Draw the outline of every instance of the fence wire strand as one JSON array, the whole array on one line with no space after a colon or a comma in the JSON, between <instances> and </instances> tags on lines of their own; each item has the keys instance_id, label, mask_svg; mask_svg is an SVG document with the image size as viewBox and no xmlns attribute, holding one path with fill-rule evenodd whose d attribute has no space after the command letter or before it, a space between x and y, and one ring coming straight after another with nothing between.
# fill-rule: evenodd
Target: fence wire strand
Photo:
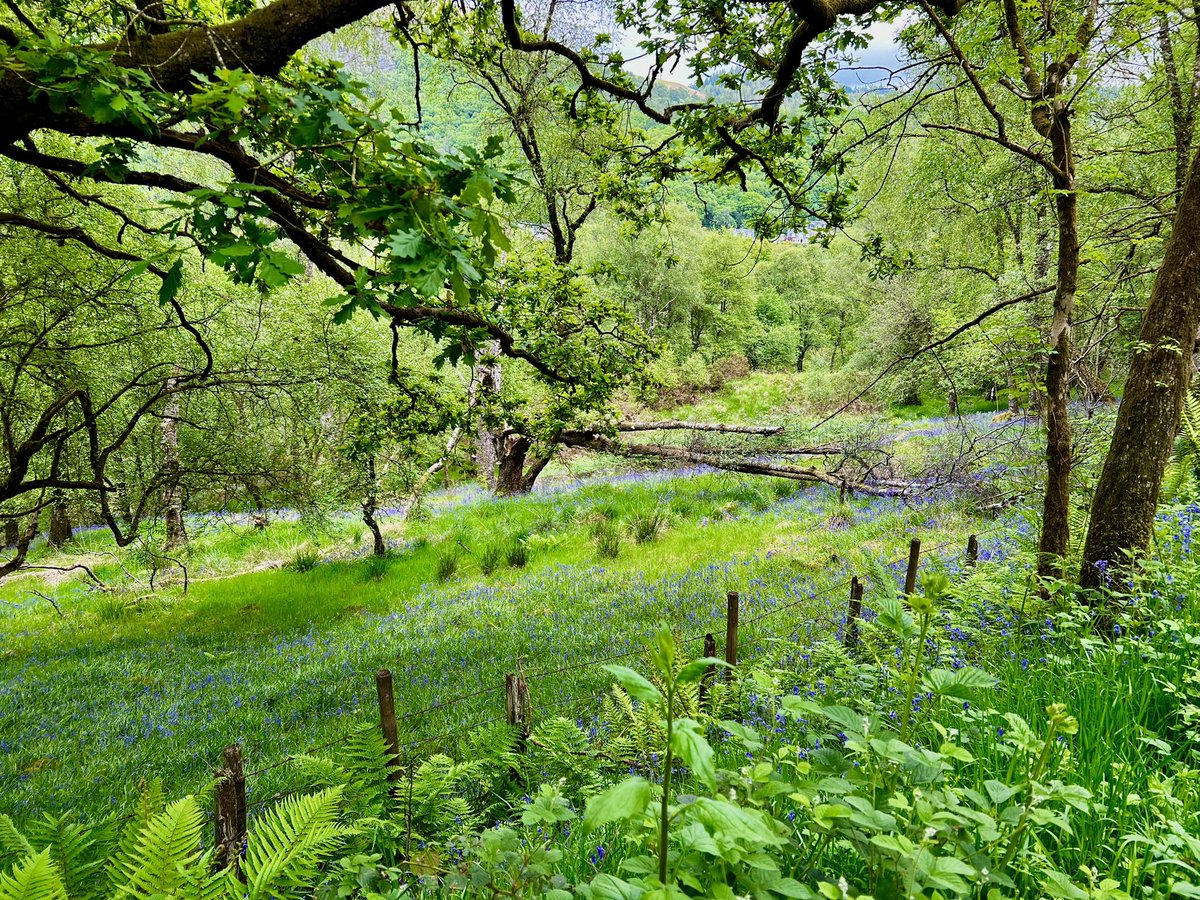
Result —
<instances>
[{"instance_id":1,"label":"fence wire strand","mask_svg":"<svg viewBox=\"0 0 1200 900\"><path fill-rule=\"evenodd\" d=\"M749 626L850 587L853 577L821 588L808 595L740 619L739 627ZM640 655L645 651L641 647L635 649L523 674L526 680L540 680ZM410 711L396 717L398 723L453 708L464 702L504 691L502 683L490 686ZM285 759L245 772L244 778L248 780L291 764L301 757L321 752L349 741L364 728L365 724L340 736L308 748L298 754L289 754ZM469 723L459 723L453 730L401 743L398 749L403 751L451 739L486 726L507 721L507 713ZM599 690L537 704L539 709L556 709L566 706L601 703L609 688L605 687ZM824 626L835 630L845 625L845 618L830 617L812 610L812 615L801 624L808 626ZM297 788L284 792L277 792L246 805L246 810L257 809L303 792L308 788ZM685 644L703 640L709 634L718 635L724 622L718 619L713 622L710 630L680 638ZM136 813L99 821L94 827L100 828L123 823L136 818ZM960 539L949 539L928 548L922 548L922 554L932 554L960 543ZM756 628L755 640L784 640L784 631L759 632ZM1008 524L998 520L991 528L975 533L976 538L988 537ZM24 856L19 850L0 854L0 861ZM888 567L908 562L906 554L882 565ZM1021 494L1015 491L999 502Z\"/></svg>"}]
</instances>

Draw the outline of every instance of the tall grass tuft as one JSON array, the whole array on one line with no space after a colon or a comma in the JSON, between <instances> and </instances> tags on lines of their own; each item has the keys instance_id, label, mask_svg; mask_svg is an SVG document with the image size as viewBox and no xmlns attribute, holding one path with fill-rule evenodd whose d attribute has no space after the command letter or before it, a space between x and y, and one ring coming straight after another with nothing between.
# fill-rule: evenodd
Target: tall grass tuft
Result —
<instances>
[{"instance_id":1,"label":"tall grass tuft","mask_svg":"<svg viewBox=\"0 0 1200 900\"><path fill-rule=\"evenodd\" d=\"M306 573L311 571L316 568L319 563L321 558L319 553L314 548L303 548L296 553L286 566L292 570L301 573Z\"/></svg>"},{"instance_id":2,"label":"tall grass tuft","mask_svg":"<svg viewBox=\"0 0 1200 900\"><path fill-rule=\"evenodd\" d=\"M643 544L655 540L666 527L667 519L665 512L661 507L656 507L635 517L632 523L633 536L636 543Z\"/></svg>"},{"instance_id":3,"label":"tall grass tuft","mask_svg":"<svg viewBox=\"0 0 1200 900\"><path fill-rule=\"evenodd\" d=\"M445 552L437 558L436 569L437 581L446 582L453 580L459 573L461 566L461 559L458 550L454 548Z\"/></svg>"},{"instance_id":4,"label":"tall grass tuft","mask_svg":"<svg viewBox=\"0 0 1200 900\"><path fill-rule=\"evenodd\" d=\"M378 582L382 580L387 574L390 568L394 558L390 553L383 555L372 555L367 560L365 568L367 576L370 580Z\"/></svg>"},{"instance_id":5,"label":"tall grass tuft","mask_svg":"<svg viewBox=\"0 0 1200 900\"><path fill-rule=\"evenodd\" d=\"M523 568L527 565L529 557L529 550L526 541L520 537L514 537L508 544L505 549L505 563L512 568Z\"/></svg>"},{"instance_id":6,"label":"tall grass tuft","mask_svg":"<svg viewBox=\"0 0 1200 900\"><path fill-rule=\"evenodd\" d=\"M506 553L506 547L498 542L492 542L484 546L478 558L480 568L484 575L490 576L503 564Z\"/></svg>"},{"instance_id":7,"label":"tall grass tuft","mask_svg":"<svg viewBox=\"0 0 1200 900\"><path fill-rule=\"evenodd\" d=\"M594 526L593 536L597 549L597 554L600 559L615 559L620 555L621 537L621 530L617 523L608 519L603 519Z\"/></svg>"}]
</instances>

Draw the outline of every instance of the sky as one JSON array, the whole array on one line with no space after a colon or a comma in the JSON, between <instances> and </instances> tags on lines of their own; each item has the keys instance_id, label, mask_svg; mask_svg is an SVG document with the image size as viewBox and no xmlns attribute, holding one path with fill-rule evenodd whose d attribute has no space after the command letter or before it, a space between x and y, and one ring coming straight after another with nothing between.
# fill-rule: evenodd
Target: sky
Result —
<instances>
[{"instance_id":1,"label":"sky","mask_svg":"<svg viewBox=\"0 0 1200 900\"><path fill-rule=\"evenodd\" d=\"M885 79L888 71L899 68L901 49L896 36L902 24L878 22L869 28L870 46L857 54L858 64L856 68L845 70L839 74L839 80L848 87L862 87ZM644 76L648 69L649 59L637 58L640 51L637 45L637 34L622 33L621 50L626 58L626 69L635 75ZM666 80L680 83L690 81L682 66L665 76Z\"/></svg>"}]
</instances>

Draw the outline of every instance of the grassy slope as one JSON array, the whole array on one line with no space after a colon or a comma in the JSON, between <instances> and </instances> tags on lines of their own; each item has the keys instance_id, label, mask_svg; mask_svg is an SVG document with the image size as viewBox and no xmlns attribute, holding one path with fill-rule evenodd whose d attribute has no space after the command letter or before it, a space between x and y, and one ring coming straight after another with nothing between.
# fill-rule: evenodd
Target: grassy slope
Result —
<instances>
[{"instance_id":1,"label":"grassy slope","mask_svg":"<svg viewBox=\"0 0 1200 900\"><path fill-rule=\"evenodd\" d=\"M372 673L384 665L397 671L397 704L402 713L484 689L490 691L456 706L405 721L410 738L435 735L502 713L501 676L521 659L528 673L565 666L636 648L658 619L667 618L690 636L721 629L726 590L742 591L744 620L783 606L779 613L748 624L741 641L749 654L768 640L796 641L835 630L846 605L842 590L809 599L817 590L863 570L864 555L898 560L912 533L932 544L951 538L956 557L969 531L987 528L947 501L910 508L890 500L863 500L841 507L832 492L716 475L654 476L517 499L442 501L440 510L404 529L405 547L386 568L364 559L323 563L304 573L284 568L194 582L185 599L177 590L131 603L58 585L67 616L60 620L40 599L25 597L0 614L0 708L5 711L0 756L0 807L22 820L43 809L71 807L89 812L124 806L142 777L162 775L171 795L199 787L223 745L239 740L253 768L330 739L374 714ZM226 528L205 538L204 561L272 558L305 540L296 526L281 522L258 534L246 527ZM590 717L606 679L596 666L531 681L535 706ZM490 543L506 547L520 539L529 550L529 566L484 576L478 566ZM592 535L600 520L615 522L623 535L620 556L600 562ZM656 510L666 513L668 528L648 543L633 544L635 521ZM449 583L436 579L443 557L458 553L462 568ZM259 797L281 783L278 769L254 781ZM329 539L353 541L352 525Z\"/></svg>"}]
</instances>

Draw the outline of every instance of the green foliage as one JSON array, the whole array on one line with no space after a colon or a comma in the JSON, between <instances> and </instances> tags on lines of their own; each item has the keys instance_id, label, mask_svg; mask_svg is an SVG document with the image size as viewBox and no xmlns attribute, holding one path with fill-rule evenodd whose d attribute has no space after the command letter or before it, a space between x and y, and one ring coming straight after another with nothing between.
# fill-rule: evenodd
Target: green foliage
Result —
<instances>
[{"instance_id":1,"label":"green foliage","mask_svg":"<svg viewBox=\"0 0 1200 900\"><path fill-rule=\"evenodd\" d=\"M121 852L114 858L110 871L110 879L121 894L144 898L184 894L207 880L207 871L211 862L211 852L201 853L200 840L206 824L204 813L194 798L186 797L170 804L163 810L144 822L131 822Z\"/></svg>"},{"instance_id":2,"label":"green foliage","mask_svg":"<svg viewBox=\"0 0 1200 900\"><path fill-rule=\"evenodd\" d=\"M337 822L342 788L336 787L310 795L286 798L266 810L253 824L240 865L245 884L231 871L213 870L213 850L201 847L208 822L196 798L188 795L151 814L137 813L108 862L92 854L92 845L103 840L103 829L56 821L43 822L30 836L33 842L46 845L41 851L23 850L8 874L0 874L0 896L17 900L64 900L91 897L157 897L196 896L214 899L225 897L287 897L306 894L321 877L322 865L353 830ZM153 795L146 800L145 813L159 802ZM97 873L106 864L108 873L108 886Z\"/></svg>"},{"instance_id":3,"label":"green foliage","mask_svg":"<svg viewBox=\"0 0 1200 900\"><path fill-rule=\"evenodd\" d=\"M254 821L246 857L247 887L210 871L200 847L204 819L194 798L164 805L160 786L147 791L116 852L100 831L69 820L49 820L22 833L0 818L0 842L19 856L1 882L6 896L66 897L67 871L89 896L107 896L87 874L110 857L113 884L144 892L270 895L399 896L402 882L420 897L467 891L590 897L639 896L657 890L681 896L734 897L751 892L770 897L1007 896L1191 896L1187 871L1171 862L1196 852L1200 782L1185 761L1200 736L1200 696L1193 650L1199 640L1191 588L1200 581L1200 569L1182 544L1191 530L1164 530L1163 555L1146 563L1111 599L1139 599L1119 614L1116 635L1097 641L1085 614L1037 609L1004 639L977 615L1015 615L1015 607L991 605L1023 577L1022 566L979 566L960 581L930 571L919 594L901 597L889 569L880 571L867 596L875 616L865 623L857 657L832 640L810 646L806 664L797 661L790 643L775 656L744 664L700 707L695 687L720 660L688 658L668 628L660 629L647 647L648 671L610 665L614 686L602 716L612 727L593 741L569 719L551 718L536 725L522 754L507 729L484 730L466 742L461 761L440 753L404 760L398 785L387 781L387 751L373 722L327 759L299 758L294 778L319 793L287 798ZM1027 645L1048 655L1039 670L1004 661ZM1072 709L1045 700L1055 686L1075 695ZM972 661L948 664L946 652L974 647ZM1129 690L1150 703L1128 704Z\"/></svg>"},{"instance_id":4,"label":"green foliage","mask_svg":"<svg viewBox=\"0 0 1200 900\"><path fill-rule=\"evenodd\" d=\"M242 868L246 878L245 893L251 898L304 896L308 892L321 863L333 853L351 831L337 823L337 814L342 794L340 786L307 796L289 797L270 807L256 823L248 841Z\"/></svg>"},{"instance_id":5,"label":"green foliage","mask_svg":"<svg viewBox=\"0 0 1200 900\"><path fill-rule=\"evenodd\" d=\"M50 857L49 850L44 850L40 853L28 856L7 874L0 875L0 898L7 900L67 900L68 895L60 875Z\"/></svg>"},{"instance_id":6,"label":"green foliage","mask_svg":"<svg viewBox=\"0 0 1200 900\"><path fill-rule=\"evenodd\" d=\"M1162 496L1164 500L1173 500L1192 496L1200 486L1200 395L1189 393L1185 400L1180 433L1176 440L1174 451L1163 477Z\"/></svg>"},{"instance_id":7,"label":"green foliage","mask_svg":"<svg viewBox=\"0 0 1200 900\"><path fill-rule=\"evenodd\" d=\"M372 554L364 563L366 577L371 580L376 582L381 581L386 577L391 568L394 561L393 557L385 553L381 555Z\"/></svg>"}]
</instances>

